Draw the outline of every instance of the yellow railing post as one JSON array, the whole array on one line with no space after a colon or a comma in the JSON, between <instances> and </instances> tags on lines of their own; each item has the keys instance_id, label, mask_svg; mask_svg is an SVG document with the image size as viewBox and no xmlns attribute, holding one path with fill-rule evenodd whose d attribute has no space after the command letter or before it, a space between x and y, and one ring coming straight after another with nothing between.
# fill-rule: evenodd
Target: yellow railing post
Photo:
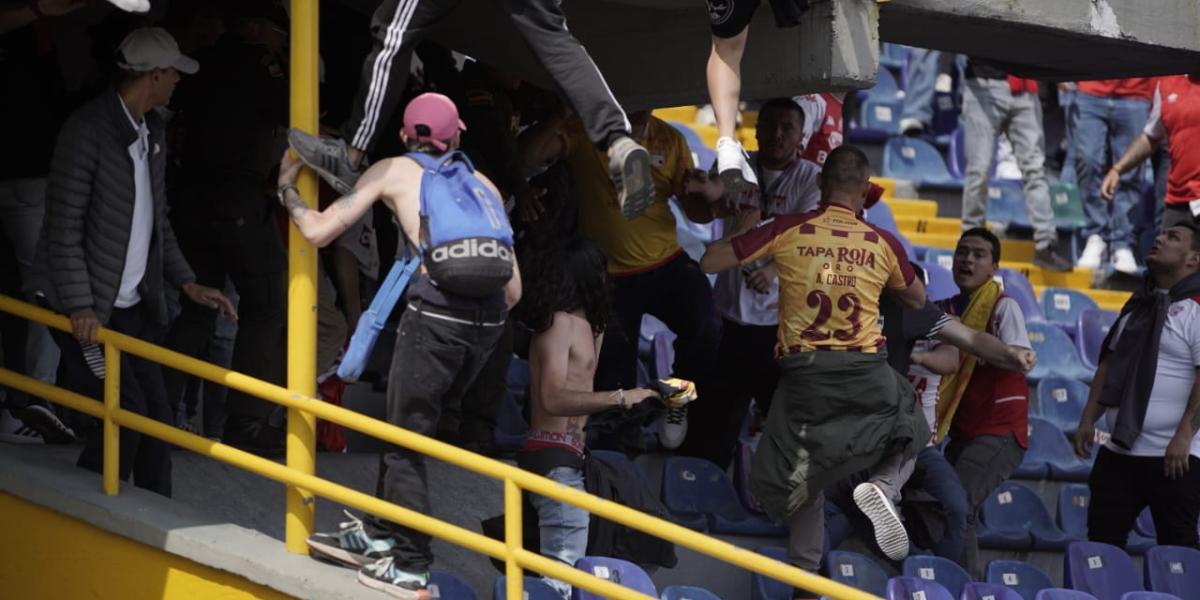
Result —
<instances>
[{"instance_id":1,"label":"yellow railing post","mask_svg":"<svg viewBox=\"0 0 1200 600\"><path fill-rule=\"evenodd\" d=\"M506 560L506 578L507 598L519 600L523 599L523 570L517 558L518 551L523 549L522 514L522 491L515 481L505 478L504 483L505 525L505 541L507 553Z\"/></svg>"},{"instance_id":2,"label":"yellow railing post","mask_svg":"<svg viewBox=\"0 0 1200 600\"><path fill-rule=\"evenodd\" d=\"M293 223L289 228L289 258L287 351L288 363L287 387L294 393L309 397L316 394L316 327L317 299L316 294L317 260L315 248L304 239ZM318 130L318 0L291 0L290 109L291 126L315 134ZM285 533L287 550L297 553L308 553L306 539L312 533L315 521L315 497L308 491L289 485L286 492L287 511ZM315 474L315 417L310 413L288 409L287 463L289 467L308 474ZM301 197L313 205L317 196L316 176L310 169L304 169L297 182Z\"/></svg>"},{"instance_id":3,"label":"yellow railing post","mask_svg":"<svg viewBox=\"0 0 1200 600\"><path fill-rule=\"evenodd\" d=\"M114 414L120 407L120 380L121 374L120 351L114 344L104 344L104 360L105 370L104 393L103 446L102 479L103 489L107 495L116 496L119 490L120 432L119 426L114 419Z\"/></svg>"}]
</instances>

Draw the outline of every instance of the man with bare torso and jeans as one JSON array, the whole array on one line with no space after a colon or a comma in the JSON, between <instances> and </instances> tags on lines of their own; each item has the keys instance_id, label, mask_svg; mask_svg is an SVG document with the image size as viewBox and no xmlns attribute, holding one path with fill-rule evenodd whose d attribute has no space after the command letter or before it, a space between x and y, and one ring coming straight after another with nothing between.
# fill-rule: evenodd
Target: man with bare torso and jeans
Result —
<instances>
[{"instance_id":1,"label":"man with bare torso and jeans","mask_svg":"<svg viewBox=\"0 0 1200 600\"><path fill-rule=\"evenodd\" d=\"M408 306L400 321L387 391L387 421L425 436L434 436L442 406L460 400L471 386L499 340L510 308L521 298L521 279L515 256L511 260L511 276L502 288L471 296L435 285L424 264L407 289ZM380 199L393 211L409 244L421 239L421 190L425 170L414 158L398 157L377 162L359 178L353 190L322 211L311 210L301 199L294 184L302 162L285 153L280 169L279 198L304 237L319 248L332 242ZM370 534L356 518L344 524L336 534L313 534L307 542L315 551L344 563L360 567L359 582L400 599L430 600L428 569L433 560L430 535L370 516ZM424 94L411 101L405 111L402 138L410 151L420 152L440 160L465 160L456 153L463 127L453 101L439 94ZM425 514L432 514L424 456L406 448L392 447L382 456L377 490L381 498ZM487 177L476 171L475 195L508 226L498 190Z\"/></svg>"},{"instance_id":2,"label":"man with bare torso and jeans","mask_svg":"<svg viewBox=\"0 0 1200 600\"><path fill-rule=\"evenodd\" d=\"M517 458L518 465L569 487L584 491L584 428L589 415L618 407L625 409L649 399L663 398L667 404L681 406L695 399L695 386L678 379L653 382L654 389L593 391L593 381L610 307L606 283L606 261L599 245L585 238L575 238L552 250L536 254L528 272L530 285L517 316L534 332L530 347L532 382L531 431ZM534 494L530 500L538 514L541 554L571 565L586 552L588 540L589 513L583 509ZM558 580L545 580L566 599L570 594L571 586Z\"/></svg>"}]
</instances>

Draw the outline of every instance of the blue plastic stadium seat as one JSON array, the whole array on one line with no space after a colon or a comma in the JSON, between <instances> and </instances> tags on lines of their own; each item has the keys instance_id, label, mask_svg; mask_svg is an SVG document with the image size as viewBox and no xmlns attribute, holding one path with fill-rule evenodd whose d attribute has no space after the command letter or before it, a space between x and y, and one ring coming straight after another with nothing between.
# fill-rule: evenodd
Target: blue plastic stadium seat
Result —
<instances>
[{"instance_id":1,"label":"blue plastic stadium seat","mask_svg":"<svg viewBox=\"0 0 1200 600\"><path fill-rule=\"evenodd\" d=\"M1043 322L1045 319L1033 288L1028 278L1022 273L1006 268L999 268L998 273L1004 293L1015 300L1021 308L1027 323L1036 322Z\"/></svg>"},{"instance_id":2,"label":"blue plastic stadium seat","mask_svg":"<svg viewBox=\"0 0 1200 600\"><path fill-rule=\"evenodd\" d=\"M1059 481L1078 482L1086 482L1092 466L1078 457L1062 430L1049 421L1035 417L1029 417L1029 430L1030 446L1023 460L1046 465L1048 479Z\"/></svg>"},{"instance_id":3,"label":"blue plastic stadium seat","mask_svg":"<svg viewBox=\"0 0 1200 600\"><path fill-rule=\"evenodd\" d=\"M1174 594L1182 598L1188 598L1200 592L1200 550L1176 546L1162 545L1147 550L1144 560L1144 567L1146 586L1150 590Z\"/></svg>"},{"instance_id":4,"label":"blue plastic stadium seat","mask_svg":"<svg viewBox=\"0 0 1200 600\"><path fill-rule=\"evenodd\" d=\"M1080 380L1091 379L1092 372L1085 369L1079 359L1074 345L1069 338L1059 327L1045 323L1027 322L1027 329L1031 344L1040 359L1034 369L1027 374L1027 380L1038 381L1046 377L1055 376Z\"/></svg>"},{"instance_id":5,"label":"blue plastic stadium seat","mask_svg":"<svg viewBox=\"0 0 1200 600\"><path fill-rule=\"evenodd\" d=\"M1035 598L1037 600L1097 600L1095 596L1085 592L1074 590L1055 588L1051 588L1040 591Z\"/></svg>"},{"instance_id":6,"label":"blue plastic stadium seat","mask_svg":"<svg viewBox=\"0 0 1200 600\"><path fill-rule=\"evenodd\" d=\"M965 144L965 136L963 128L960 125L950 136L949 145L947 153L947 166L950 173L957 179L964 179L966 169Z\"/></svg>"},{"instance_id":7,"label":"blue plastic stadium seat","mask_svg":"<svg viewBox=\"0 0 1200 600\"><path fill-rule=\"evenodd\" d=\"M1073 289L1054 287L1048 287L1043 292L1041 300L1042 311L1048 321L1057 325L1072 335L1077 330L1079 316L1082 311L1099 308L1094 300L1082 292Z\"/></svg>"},{"instance_id":8,"label":"blue plastic stadium seat","mask_svg":"<svg viewBox=\"0 0 1200 600\"><path fill-rule=\"evenodd\" d=\"M742 504L749 512L759 515L766 513L750 491L749 486L750 472L756 443L745 439L739 441L734 460L734 479L735 489Z\"/></svg>"},{"instance_id":9,"label":"blue plastic stadium seat","mask_svg":"<svg viewBox=\"0 0 1200 600\"><path fill-rule=\"evenodd\" d=\"M525 600L563 600L560 595L540 578L527 576L524 579L524 584ZM492 600L506 600L507 596L506 581L506 576L499 576L495 581L493 588L493 593Z\"/></svg>"},{"instance_id":10,"label":"blue plastic stadium seat","mask_svg":"<svg viewBox=\"0 0 1200 600\"><path fill-rule=\"evenodd\" d=\"M1006 560L994 560L988 563L986 573L986 581L989 583L1002 585L1017 592L1023 600L1033 600L1039 591L1054 587L1053 582L1048 574L1031 564L1022 561Z\"/></svg>"},{"instance_id":11,"label":"blue plastic stadium seat","mask_svg":"<svg viewBox=\"0 0 1200 600\"><path fill-rule=\"evenodd\" d=\"M928 248L921 260L930 264L935 264L949 271L953 268L953 264L954 250L942 248Z\"/></svg>"},{"instance_id":12,"label":"blue plastic stadium seat","mask_svg":"<svg viewBox=\"0 0 1200 600\"><path fill-rule=\"evenodd\" d=\"M997 536L994 543L986 543L981 535L980 540L981 545L1005 549L1031 549L1057 551L1063 549L1073 539L1057 527L1037 494L1027 487L1018 483L1009 481L1001 484L984 502L981 517L991 532ZM1023 548L1018 545L1000 545L1018 541L1023 534L1028 541L1028 545Z\"/></svg>"},{"instance_id":13,"label":"blue plastic stadium seat","mask_svg":"<svg viewBox=\"0 0 1200 600\"><path fill-rule=\"evenodd\" d=\"M945 587L934 581L911 576L893 577L888 583L887 594L888 600L956 600L958 596L952 595Z\"/></svg>"},{"instance_id":14,"label":"blue plastic stadium seat","mask_svg":"<svg viewBox=\"0 0 1200 600\"><path fill-rule=\"evenodd\" d=\"M828 553L825 559L827 573L831 579L877 596L883 596L887 590L888 575L873 560L866 556L852 552L835 550Z\"/></svg>"},{"instance_id":15,"label":"blue plastic stadium seat","mask_svg":"<svg viewBox=\"0 0 1200 600\"><path fill-rule=\"evenodd\" d=\"M899 123L902 106L902 101L895 99L869 97L861 104L859 123L860 129L855 136L862 139L872 138L880 141L899 133Z\"/></svg>"},{"instance_id":16,"label":"blue plastic stadium seat","mask_svg":"<svg viewBox=\"0 0 1200 600\"><path fill-rule=\"evenodd\" d=\"M927 279L926 291L928 299L935 302L955 296L959 293L959 288L954 282L952 273L948 270L935 263L919 261L916 263L925 270Z\"/></svg>"},{"instance_id":17,"label":"blue plastic stadium seat","mask_svg":"<svg viewBox=\"0 0 1200 600\"><path fill-rule=\"evenodd\" d=\"M1094 596L1099 600L1119 600L1126 592L1143 590L1141 579L1133 560L1125 552L1111 545L1095 542L1074 542L1068 546L1067 551L1064 555L1064 584L1072 589L1086 592Z\"/></svg>"},{"instance_id":18,"label":"blue plastic stadium seat","mask_svg":"<svg viewBox=\"0 0 1200 600\"><path fill-rule=\"evenodd\" d=\"M910 261L917 260L916 253L912 245L899 229L895 221L894 216L887 202L880 201L866 211L866 218L868 222L893 234L905 249L906 254Z\"/></svg>"},{"instance_id":19,"label":"blue plastic stadium seat","mask_svg":"<svg viewBox=\"0 0 1200 600\"><path fill-rule=\"evenodd\" d=\"M651 375L657 379L671 377L674 358L674 349L673 344L677 336L674 333L667 331L656 333L653 339L651 349L651 354L653 370Z\"/></svg>"},{"instance_id":20,"label":"blue plastic stadium seat","mask_svg":"<svg viewBox=\"0 0 1200 600\"><path fill-rule=\"evenodd\" d=\"M1061 530L1076 539L1083 540L1087 539L1087 512L1091 501L1089 487L1085 484L1068 484L1060 488L1057 503L1057 522Z\"/></svg>"},{"instance_id":21,"label":"blue plastic stadium seat","mask_svg":"<svg viewBox=\"0 0 1200 600\"><path fill-rule=\"evenodd\" d=\"M1136 591L1132 592L1128 592L1121 597L1121 600L1183 600L1182 597L1173 594L1147 591Z\"/></svg>"},{"instance_id":22,"label":"blue plastic stadium seat","mask_svg":"<svg viewBox=\"0 0 1200 600\"><path fill-rule=\"evenodd\" d=\"M929 555L913 555L905 559L902 565L902 571L903 575L929 581L935 581L951 593L954 598L958 598L962 594L962 589L970 580L970 576L955 562L940 557Z\"/></svg>"},{"instance_id":23,"label":"blue plastic stadium seat","mask_svg":"<svg viewBox=\"0 0 1200 600\"><path fill-rule=\"evenodd\" d=\"M1023 600L1020 594L1013 590L1002 585L986 583L973 582L966 585L961 596L961 600Z\"/></svg>"},{"instance_id":24,"label":"blue plastic stadium seat","mask_svg":"<svg viewBox=\"0 0 1200 600\"><path fill-rule=\"evenodd\" d=\"M757 573L751 573L751 589L750 600L791 600L793 587L783 582L763 576ZM787 552L785 548L772 546L765 546L754 549L757 553L782 562L787 562Z\"/></svg>"},{"instance_id":25,"label":"blue plastic stadium seat","mask_svg":"<svg viewBox=\"0 0 1200 600\"><path fill-rule=\"evenodd\" d=\"M1037 388L1038 404L1038 416L1052 423L1066 433L1073 434L1076 429L1089 393L1089 386L1076 380L1057 377L1049 377L1040 381Z\"/></svg>"},{"instance_id":26,"label":"blue plastic stadium seat","mask_svg":"<svg viewBox=\"0 0 1200 600\"><path fill-rule=\"evenodd\" d=\"M783 526L772 522L764 516L754 515L744 508L727 474L714 464L702 459L683 457L670 457L663 465L662 499L669 510L678 515L703 515L707 518L709 532L770 537L782 537L787 535L787 529Z\"/></svg>"},{"instance_id":27,"label":"blue plastic stadium seat","mask_svg":"<svg viewBox=\"0 0 1200 600\"><path fill-rule=\"evenodd\" d=\"M589 573L599 578L613 582L645 594L657 597L658 593L649 575L637 565L623 560L614 558L585 556L576 561L575 568ZM602 600L602 597L575 587L572 591L571 600Z\"/></svg>"},{"instance_id":28,"label":"blue plastic stadium seat","mask_svg":"<svg viewBox=\"0 0 1200 600\"><path fill-rule=\"evenodd\" d=\"M937 149L924 140L906 137L892 137L887 142L884 149L882 172L884 176L916 182L918 186L953 189L960 189L963 183L951 175Z\"/></svg>"},{"instance_id":29,"label":"blue plastic stadium seat","mask_svg":"<svg viewBox=\"0 0 1200 600\"><path fill-rule=\"evenodd\" d=\"M678 131L685 139L688 146L695 152L695 148L706 148L702 139L696 131L691 127L682 123L674 121L667 122Z\"/></svg>"},{"instance_id":30,"label":"blue plastic stadium seat","mask_svg":"<svg viewBox=\"0 0 1200 600\"><path fill-rule=\"evenodd\" d=\"M1104 340L1118 317L1118 312L1100 309L1088 309L1082 311L1079 315L1076 326L1075 340L1080 359L1085 369L1094 372L1098 366L1100 350Z\"/></svg>"},{"instance_id":31,"label":"blue plastic stadium seat","mask_svg":"<svg viewBox=\"0 0 1200 600\"><path fill-rule=\"evenodd\" d=\"M468 583L464 579L457 575L447 571L436 569L431 569L428 590L432 599L437 600L477 600L478 596Z\"/></svg>"},{"instance_id":32,"label":"blue plastic stadium seat","mask_svg":"<svg viewBox=\"0 0 1200 600\"><path fill-rule=\"evenodd\" d=\"M721 600L717 595L707 590L698 587L677 585L665 588L661 595L660 600Z\"/></svg>"}]
</instances>

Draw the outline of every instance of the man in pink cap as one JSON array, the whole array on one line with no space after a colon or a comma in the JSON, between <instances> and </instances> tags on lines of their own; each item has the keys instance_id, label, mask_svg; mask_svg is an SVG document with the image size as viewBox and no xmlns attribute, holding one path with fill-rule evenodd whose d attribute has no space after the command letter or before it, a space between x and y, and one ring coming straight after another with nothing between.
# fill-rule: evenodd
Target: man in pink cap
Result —
<instances>
[{"instance_id":1,"label":"man in pink cap","mask_svg":"<svg viewBox=\"0 0 1200 600\"><path fill-rule=\"evenodd\" d=\"M422 237L422 185L426 170L414 157L394 157L377 162L362 174L353 190L322 211L310 209L299 196L294 183L303 162L285 152L279 172L279 198L304 237L318 247L331 243L380 199L395 213L408 248L423 251L425 260L407 288L407 307L400 321L387 392L387 418L390 423L432 438L443 406L460 402L479 374L501 336L510 309L520 299L521 282L514 252L508 251L512 274L503 288L475 294L470 290L453 291L432 269L439 260L436 252L429 252ZM433 558L429 535L370 516L366 527L358 518L342 524L337 533L311 535L309 545L316 553L359 568L359 581L400 599L428 600L428 570ZM410 153L424 153L440 163L466 160L457 151L464 126L452 101L441 94L426 93L412 100L405 110L402 137ZM377 489L383 499L427 514L431 512L423 455L396 446L382 455ZM476 171L472 191L503 230L510 231L498 190L486 176ZM426 216L432 221L438 217L436 209L428 209ZM439 198L428 197L426 202L438 202Z\"/></svg>"}]
</instances>

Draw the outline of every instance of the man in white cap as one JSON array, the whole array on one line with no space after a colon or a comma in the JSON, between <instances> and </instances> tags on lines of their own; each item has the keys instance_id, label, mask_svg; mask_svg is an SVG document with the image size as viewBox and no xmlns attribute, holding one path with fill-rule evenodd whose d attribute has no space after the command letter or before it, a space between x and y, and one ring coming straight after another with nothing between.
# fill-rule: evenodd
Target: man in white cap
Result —
<instances>
[{"instance_id":1,"label":"man in white cap","mask_svg":"<svg viewBox=\"0 0 1200 600\"><path fill-rule=\"evenodd\" d=\"M130 32L118 49L119 74L115 86L77 109L64 123L54 151L48 178L46 217L37 250L30 290L41 294L49 307L70 317L72 333L52 332L61 353L61 382L74 391L100 399L104 374L96 341L100 326L156 343L167 323L164 284L177 285L190 300L234 315L233 305L217 290L196 284L194 274L182 255L166 217L167 205L165 194L166 145L163 120L152 110L167 104L182 73L196 73L199 63L181 54L175 41L164 29L146 28ZM120 475L125 480L132 474L136 485L168 496L171 492L170 453L168 444L123 428L121 432ZM166 423L173 422L174 410L167 402L161 371L157 363L122 353L121 407ZM81 454L78 465L99 472L103 454L100 435L92 435Z\"/></svg>"},{"instance_id":2,"label":"man in white cap","mask_svg":"<svg viewBox=\"0 0 1200 600\"><path fill-rule=\"evenodd\" d=\"M402 136L410 154L376 162L358 179L354 188L323 211L312 210L301 199L294 183L303 163L285 152L279 174L279 198L303 236L319 248L332 242L380 200L395 213L407 246L422 253L424 262L407 287L407 305L399 325L387 394L387 422L426 436L435 435L442 407L458 403L472 386L500 339L510 309L521 297L521 281L515 253L511 249L511 231L497 187L458 151L463 126L454 102L442 94L425 93L412 100L405 110ZM406 600L429 600L429 567L433 560L430 535L370 516L368 528L357 518L344 523L336 534L313 534L307 542L319 554L360 569L357 579L367 586ZM428 515L432 513L423 454L394 446L382 455L377 490L381 498ZM437 232L454 213L438 206L465 204L474 197L492 231L482 237L477 226L463 247L462 238L438 247ZM480 260L499 258L506 268L486 270L503 275L482 278L453 273L456 258L465 271L479 273ZM474 177L442 180L442 173L466 170ZM423 167L419 160L432 160L438 167ZM493 252L475 252L487 243ZM470 193L461 193L460 184L470 186Z\"/></svg>"}]
</instances>

